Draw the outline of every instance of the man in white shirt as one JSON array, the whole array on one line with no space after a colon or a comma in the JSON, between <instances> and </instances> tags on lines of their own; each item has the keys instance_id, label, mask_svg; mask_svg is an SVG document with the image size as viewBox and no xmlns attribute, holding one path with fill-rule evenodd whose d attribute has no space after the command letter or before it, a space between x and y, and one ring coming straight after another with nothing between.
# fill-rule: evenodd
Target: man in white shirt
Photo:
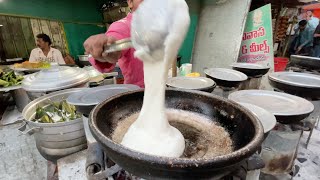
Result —
<instances>
[{"instance_id":1,"label":"man in white shirt","mask_svg":"<svg viewBox=\"0 0 320 180\"><path fill-rule=\"evenodd\" d=\"M307 16L308 24L312 30L315 30L317 27L319 23L319 19L313 16L313 12L310 10L308 11L307 12Z\"/></svg>"},{"instance_id":2,"label":"man in white shirt","mask_svg":"<svg viewBox=\"0 0 320 180\"><path fill-rule=\"evenodd\" d=\"M61 52L57 49L51 47L52 42L49 36L45 34L39 34L35 37L37 37L37 44L38 48L33 49L31 52L29 60L31 62L38 62L43 61L48 62L54 64L66 64L63 57Z\"/></svg>"}]
</instances>

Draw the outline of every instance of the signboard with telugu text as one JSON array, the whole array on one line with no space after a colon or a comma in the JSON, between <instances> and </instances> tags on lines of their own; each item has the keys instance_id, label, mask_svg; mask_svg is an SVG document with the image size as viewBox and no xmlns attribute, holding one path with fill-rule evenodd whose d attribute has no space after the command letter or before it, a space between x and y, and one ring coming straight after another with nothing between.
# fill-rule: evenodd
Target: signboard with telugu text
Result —
<instances>
[{"instance_id":1,"label":"signboard with telugu text","mask_svg":"<svg viewBox=\"0 0 320 180\"><path fill-rule=\"evenodd\" d=\"M273 70L274 68L274 62L273 41L271 9L271 5L269 4L248 13L247 21L246 22L246 26L243 35L242 42L239 54L238 62L253 63L257 63L265 65L269 67Z\"/></svg>"}]
</instances>

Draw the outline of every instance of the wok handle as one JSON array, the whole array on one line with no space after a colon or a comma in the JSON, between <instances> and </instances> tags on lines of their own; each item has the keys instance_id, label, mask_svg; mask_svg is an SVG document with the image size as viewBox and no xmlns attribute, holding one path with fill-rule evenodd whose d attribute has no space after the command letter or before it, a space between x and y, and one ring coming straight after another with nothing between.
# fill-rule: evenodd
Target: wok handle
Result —
<instances>
[{"instance_id":1,"label":"wok handle","mask_svg":"<svg viewBox=\"0 0 320 180\"><path fill-rule=\"evenodd\" d=\"M25 122L24 123L20 128L17 129L24 135L32 135L36 132L38 132L42 130L43 129L39 127L35 127L30 129L29 128L28 130L27 125L29 123Z\"/></svg>"}]
</instances>

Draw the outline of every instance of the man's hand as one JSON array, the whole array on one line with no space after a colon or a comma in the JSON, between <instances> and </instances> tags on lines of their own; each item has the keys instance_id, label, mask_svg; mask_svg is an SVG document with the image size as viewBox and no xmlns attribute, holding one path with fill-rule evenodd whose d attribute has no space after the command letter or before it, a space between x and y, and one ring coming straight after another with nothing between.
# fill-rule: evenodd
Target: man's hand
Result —
<instances>
[{"instance_id":1,"label":"man's hand","mask_svg":"<svg viewBox=\"0 0 320 180\"><path fill-rule=\"evenodd\" d=\"M303 47L299 46L296 51L296 55L297 54L301 51Z\"/></svg>"},{"instance_id":2,"label":"man's hand","mask_svg":"<svg viewBox=\"0 0 320 180\"><path fill-rule=\"evenodd\" d=\"M320 34L314 34L314 36L315 38L320 37Z\"/></svg>"},{"instance_id":3,"label":"man's hand","mask_svg":"<svg viewBox=\"0 0 320 180\"><path fill-rule=\"evenodd\" d=\"M87 54L91 54L93 58L101 62L103 62L116 63L120 57L121 56L121 52L117 52L109 53L107 54L102 51L104 51L104 47L109 45L115 42L118 39L112 38L114 37L109 37L104 34L98 34L100 35L95 35L90 37L84 42L84 46L86 53Z\"/></svg>"}]
</instances>

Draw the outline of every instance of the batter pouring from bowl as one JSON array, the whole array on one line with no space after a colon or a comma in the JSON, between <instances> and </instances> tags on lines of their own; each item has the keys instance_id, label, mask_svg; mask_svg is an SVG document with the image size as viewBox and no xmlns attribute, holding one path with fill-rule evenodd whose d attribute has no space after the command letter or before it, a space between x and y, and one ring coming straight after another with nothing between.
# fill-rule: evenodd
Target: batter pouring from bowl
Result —
<instances>
[{"instance_id":1,"label":"batter pouring from bowl","mask_svg":"<svg viewBox=\"0 0 320 180\"><path fill-rule=\"evenodd\" d=\"M143 62L145 92L143 105L139 117L130 127L122 140L121 144L127 147L137 151L153 155L171 157L179 157L183 154L185 147L185 141L183 136L180 131L170 125L165 114L165 92L168 70L174 59L176 59L178 51L182 44L186 35L190 22L189 10L185 0L145 0L141 2L141 0L128 0L128 4L135 5L134 2L138 2L139 7L133 10L131 26L131 38L135 51L112 53L107 55L102 53L104 44L110 44L114 42L116 38L107 38L103 35L99 35L91 37L84 43L87 53L92 54L95 60L93 64L96 68L103 63L115 63L119 58L119 62L126 68L133 64L140 64L134 63L137 58ZM109 29L109 34L118 36L127 30L115 33ZM128 53L134 52L134 59L122 59L129 57ZM119 24L124 23L119 21Z\"/></svg>"},{"instance_id":2,"label":"batter pouring from bowl","mask_svg":"<svg viewBox=\"0 0 320 180\"><path fill-rule=\"evenodd\" d=\"M165 111L165 93L167 76L169 67L176 57L185 37L190 23L189 10L185 0L144 0L140 5L138 9L133 15L131 36L133 44L136 50L134 55L143 61L145 86L145 90L142 109L138 118L130 127L122 140L121 144L137 151L159 156L174 157L179 157L183 154L185 147L185 143L184 138L180 131L169 124Z\"/></svg>"},{"instance_id":3,"label":"batter pouring from bowl","mask_svg":"<svg viewBox=\"0 0 320 180\"><path fill-rule=\"evenodd\" d=\"M170 157L179 157L183 154L185 147L185 141L183 136L180 131L170 125L167 119L165 111L165 97L166 81L169 67L176 58L179 49L183 42L187 32L190 22L188 6L184 0L144 0L140 5L138 9L133 15L131 38L136 51L134 55L143 61L145 86L145 91L143 105L139 117L130 127L124 137L121 144L137 151L154 155Z\"/></svg>"}]
</instances>

